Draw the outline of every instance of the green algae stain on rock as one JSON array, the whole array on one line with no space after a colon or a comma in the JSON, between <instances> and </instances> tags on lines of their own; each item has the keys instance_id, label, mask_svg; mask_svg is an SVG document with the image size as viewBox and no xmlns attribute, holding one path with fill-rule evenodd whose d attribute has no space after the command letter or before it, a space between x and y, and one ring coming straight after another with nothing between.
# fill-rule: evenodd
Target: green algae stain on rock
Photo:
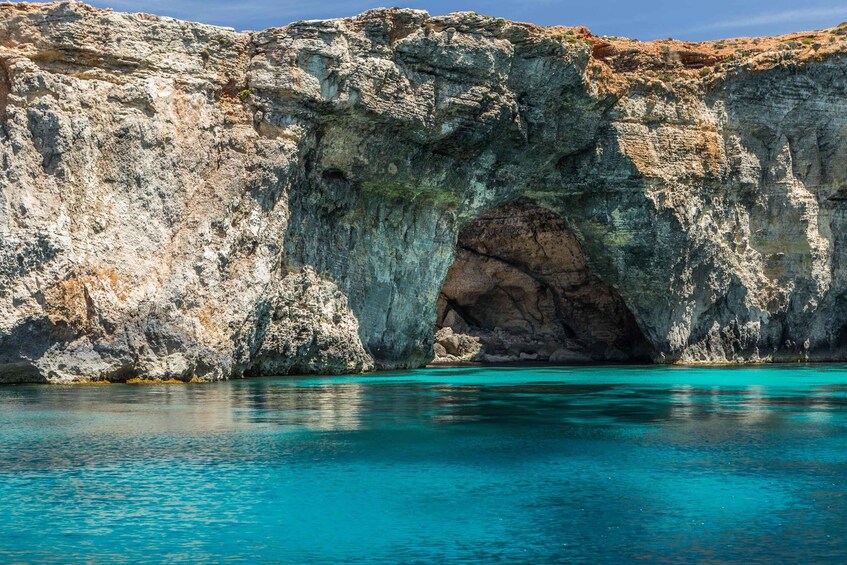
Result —
<instances>
[{"instance_id":1,"label":"green algae stain on rock","mask_svg":"<svg viewBox=\"0 0 847 565\"><path fill-rule=\"evenodd\" d=\"M458 195L448 190L429 189L421 187L415 187L396 181L386 180L378 182L371 181L362 183L362 194L365 199L376 199L402 201L415 205L436 208L442 210L456 209L463 201Z\"/></svg>"}]
</instances>

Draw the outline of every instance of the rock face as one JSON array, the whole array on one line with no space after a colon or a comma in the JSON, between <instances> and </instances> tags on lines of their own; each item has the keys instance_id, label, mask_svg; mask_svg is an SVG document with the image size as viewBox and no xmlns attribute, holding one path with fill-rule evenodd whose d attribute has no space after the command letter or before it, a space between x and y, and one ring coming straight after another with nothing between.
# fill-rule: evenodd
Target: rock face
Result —
<instances>
[{"instance_id":1,"label":"rock face","mask_svg":"<svg viewBox=\"0 0 847 565\"><path fill-rule=\"evenodd\" d=\"M465 297L496 296L509 284L537 302L494 313L493 332L509 317L529 338L510 353L570 359L578 353L594 360L648 356L659 362L730 362L847 359L847 229L847 61L844 28L770 39L698 44L602 39L580 28L539 28L462 12L437 18L414 10L375 10L350 19L304 22L252 34L139 14L121 14L68 3L0 6L0 381L124 380L130 377L214 379L284 372L350 372L421 365L432 360L437 300L449 268L491 279ZM472 288L471 274L463 282L447 277L449 288ZM501 222L497 211L515 211Z\"/></svg>"}]
</instances>

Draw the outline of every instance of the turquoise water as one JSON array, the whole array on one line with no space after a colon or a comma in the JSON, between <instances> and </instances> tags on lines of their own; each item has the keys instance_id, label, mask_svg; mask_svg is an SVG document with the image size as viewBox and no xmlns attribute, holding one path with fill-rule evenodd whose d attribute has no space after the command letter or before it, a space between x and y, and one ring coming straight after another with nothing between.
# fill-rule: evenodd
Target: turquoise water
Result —
<instances>
[{"instance_id":1,"label":"turquoise water","mask_svg":"<svg viewBox=\"0 0 847 565\"><path fill-rule=\"evenodd\" d=\"M88 562L483 563L717 562L845 563L847 553L847 366L777 366L723 369L608 367L601 368L439 369L346 378L280 378L185 386L0 387L0 562Z\"/></svg>"}]
</instances>

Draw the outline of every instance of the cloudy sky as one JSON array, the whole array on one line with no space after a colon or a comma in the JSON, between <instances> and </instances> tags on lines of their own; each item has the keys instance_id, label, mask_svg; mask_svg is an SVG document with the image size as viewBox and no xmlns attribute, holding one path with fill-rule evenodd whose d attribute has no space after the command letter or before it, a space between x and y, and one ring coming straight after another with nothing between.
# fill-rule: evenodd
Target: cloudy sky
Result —
<instances>
[{"instance_id":1,"label":"cloudy sky","mask_svg":"<svg viewBox=\"0 0 847 565\"><path fill-rule=\"evenodd\" d=\"M847 19L847 0L616 0L335 0L127 0L88 0L91 4L123 11L141 11L242 29L258 29L283 25L298 20L349 16L373 7L391 5L424 9L435 15L464 10L545 25L586 25L596 34L634 37L645 40L672 36L680 39L699 40L738 36L769 35L834 26Z\"/></svg>"}]
</instances>

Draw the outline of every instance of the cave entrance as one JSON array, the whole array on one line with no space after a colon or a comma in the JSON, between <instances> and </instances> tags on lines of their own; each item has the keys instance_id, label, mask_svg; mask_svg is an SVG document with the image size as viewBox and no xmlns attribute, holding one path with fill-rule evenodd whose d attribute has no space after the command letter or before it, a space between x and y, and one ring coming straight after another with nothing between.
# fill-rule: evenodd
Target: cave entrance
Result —
<instances>
[{"instance_id":1,"label":"cave entrance","mask_svg":"<svg viewBox=\"0 0 847 565\"><path fill-rule=\"evenodd\" d=\"M490 210L459 233L454 263L450 267L438 298L434 363L485 362L493 363L542 362L565 364L608 362L649 362L650 347L616 289L591 273L578 241L561 217L525 198Z\"/></svg>"}]
</instances>

